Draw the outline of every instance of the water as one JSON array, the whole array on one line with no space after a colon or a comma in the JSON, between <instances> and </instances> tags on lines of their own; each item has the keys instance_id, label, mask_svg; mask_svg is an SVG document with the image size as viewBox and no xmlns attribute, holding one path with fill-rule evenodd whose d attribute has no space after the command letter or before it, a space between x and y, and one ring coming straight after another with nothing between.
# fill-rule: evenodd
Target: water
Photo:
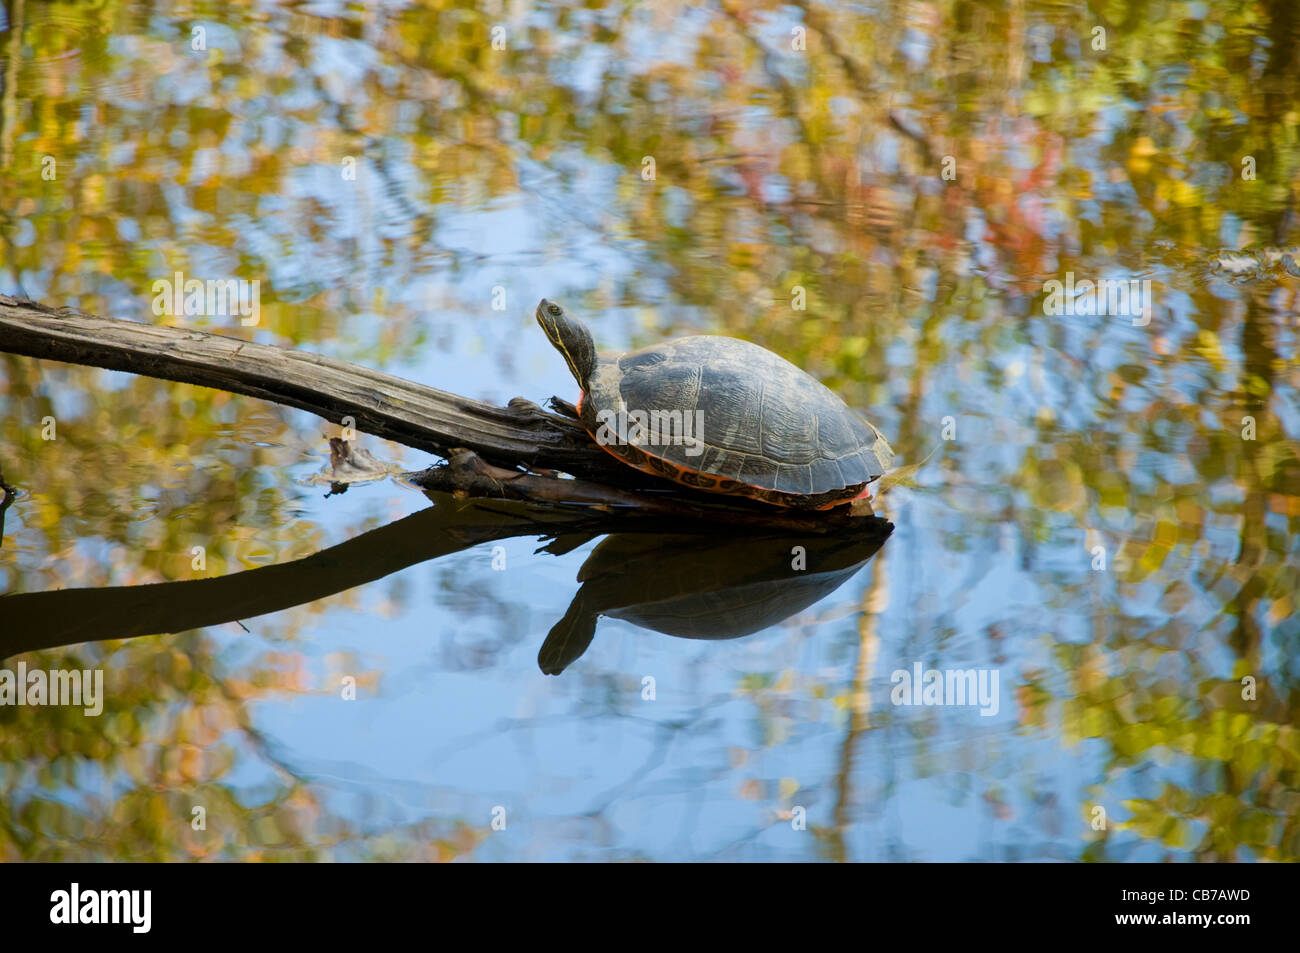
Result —
<instances>
[{"instance_id":1,"label":"water","mask_svg":"<svg viewBox=\"0 0 1300 953\"><path fill-rule=\"evenodd\" d=\"M475 536L467 513L390 478L327 497L317 477L339 428L302 412L195 387L0 354L0 468L19 493L4 515L0 584L6 594L69 593L0 604L0 648L6 669L103 669L105 709L0 706L0 859L1297 860L1300 409L1297 399L1297 32L1287 4L1140 4L1110 23L1073 4L654 6L256 5L200 20L184 6L9 3L0 34L0 293L323 353L481 399L576 397L571 377L530 316L539 297L560 301L612 351L697 331L746 337L802 365L878 424L913 475L879 501L895 532L839 587L744 638L680 639L647 628L636 592L587 590L600 616L590 645L555 678L541 673L537 653L579 593L578 571L624 540L593 537L557 555L534 535ZM185 277L260 281L260 318L153 314L154 283ZM997 672L996 705L906 705L895 689L919 668ZM712 554L659 539L662 569L704 587L759 562L755 549ZM102 641L137 620L221 618L174 634ZM1130 280L1150 296L1119 311L1081 283ZM361 435L361 446L405 470L433 463L425 454ZM82 592L214 578L222 588ZM653 547L627 581L658 590ZM10 654L59 626L44 650Z\"/></svg>"}]
</instances>

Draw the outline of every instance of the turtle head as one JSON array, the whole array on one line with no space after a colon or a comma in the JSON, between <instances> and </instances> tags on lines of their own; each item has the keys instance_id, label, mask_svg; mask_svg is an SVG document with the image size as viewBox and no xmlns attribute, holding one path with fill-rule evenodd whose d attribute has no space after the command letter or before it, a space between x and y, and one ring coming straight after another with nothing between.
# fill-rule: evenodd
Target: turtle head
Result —
<instances>
[{"instance_id":1,"label":"turtle head","mask_svg":"<svg viewBox=\"0 0 1300 953\"><path fill-rule=\"evenodd\" d=\"M551 342L564 357L573 375L585 392L588 388L589 379L595 369L597 360L594 342L588 329L580 322L568 316L562 307L543 298L536 309L536 319Z\"/></svg>"}]
</instances>

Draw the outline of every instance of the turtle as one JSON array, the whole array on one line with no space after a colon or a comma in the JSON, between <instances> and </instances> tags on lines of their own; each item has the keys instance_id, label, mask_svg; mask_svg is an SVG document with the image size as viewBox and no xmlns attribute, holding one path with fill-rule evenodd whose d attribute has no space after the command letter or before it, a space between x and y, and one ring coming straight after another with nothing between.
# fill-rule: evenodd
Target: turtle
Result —
<instances>
[{"instance_id":1,"label":"turtle","mask_svg":"<svg viewBox=\"0 0 1300 953\"><path fill-rule=\"evenodd\" d=\"M754 343L726 336L693 334L616 356L598 356L590 331L558 304L543 298L536 309L536 320L564 359L583 392L576 407L580 422L602 448L627 465L697 490L752 499L789 508L826 509L870 496L867 486L888 470L895 455L886 439L875 426L849 408L839 396L793 363Z\"/></svg>"},{"instance_id":2,"label":"turtle","mask_svg":"<svg viewBox=\"0 0 1300 953\"><path fill-rule=\"evenodd\" d=\"M553 626L539 651L538 664L544 674L558 675L585 652L595 635L598 617L607 616L678 638L716 640L741 638L777 624L832 593L863 568L888 539L894 524L881 520L868 523L862 532L817 537L808 534L714 535L611 533L591 551L577 575L581 584L564 617ZM794 546L803 547L805 563L796 567L790 557Z\"/></svg>"}]
</instances>

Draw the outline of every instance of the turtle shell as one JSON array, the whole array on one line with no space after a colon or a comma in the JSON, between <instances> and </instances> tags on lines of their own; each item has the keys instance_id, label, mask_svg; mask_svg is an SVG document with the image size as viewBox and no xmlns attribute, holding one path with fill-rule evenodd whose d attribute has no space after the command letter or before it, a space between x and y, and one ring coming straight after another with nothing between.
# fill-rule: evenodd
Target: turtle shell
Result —
<instances>
[{"instance_id":1,"label":"turtle shell","mask_svg":"<svg viewBox=\"0 0 1300 953\"><path fill-rule=\"evenodd\" d=\"M703 490L747 496L786 506L823 507L861 496L867 484L881 476L893 461L893 451L877 429L849 408L835 393L792 363L753 343L722 336L690 336L645 348L598 364L581 404L582 421L603 448L633 467Z\"/></svg>"}]
</instances>

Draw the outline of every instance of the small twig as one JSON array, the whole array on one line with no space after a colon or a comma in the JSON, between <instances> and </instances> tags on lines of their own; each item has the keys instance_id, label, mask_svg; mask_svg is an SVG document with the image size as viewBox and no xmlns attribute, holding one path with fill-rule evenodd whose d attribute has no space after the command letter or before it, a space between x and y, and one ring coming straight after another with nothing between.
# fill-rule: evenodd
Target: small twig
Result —
<instances>
[{"instance_id":1,"label":"small twig","mask_svg":"<svg viewBox=\"0 0 1300 953\"><path fill-rule=\"evenodd\" d=\"M3 543L4 527L4 520L5 512L12 503L16 496L17 489L4 480L2 467L0 467L0 490L3 494L3 498L0 502L0 547Z\"/></svg>"}]
</instances>

